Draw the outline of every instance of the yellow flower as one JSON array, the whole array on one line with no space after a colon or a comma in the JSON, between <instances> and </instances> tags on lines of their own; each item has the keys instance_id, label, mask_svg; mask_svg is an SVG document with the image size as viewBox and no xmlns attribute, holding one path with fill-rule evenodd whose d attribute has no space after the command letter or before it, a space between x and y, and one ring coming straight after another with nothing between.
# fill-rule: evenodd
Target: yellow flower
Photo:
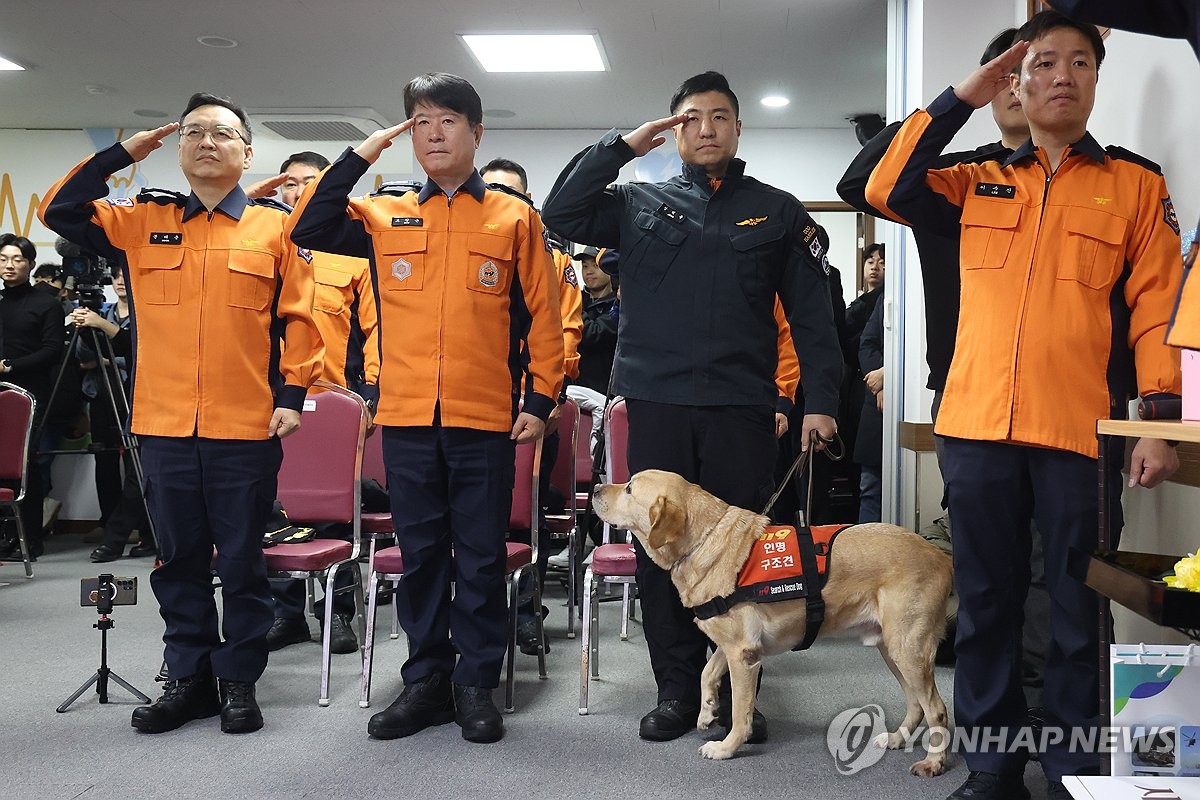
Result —
<instances>
[{"instance_id":1,"label":"yellow flower","mask_svg":"<svg viewBox=\"0 0 1200 800\"><path fill-rule=\"evenodd\" d=\"M1171 587L1185 589L1196 592L1200 592L1200 559L1194 553L1180 560L1174 565L1175 575L1165 577L1165 582Z\"/></svg>"}]
</instances>

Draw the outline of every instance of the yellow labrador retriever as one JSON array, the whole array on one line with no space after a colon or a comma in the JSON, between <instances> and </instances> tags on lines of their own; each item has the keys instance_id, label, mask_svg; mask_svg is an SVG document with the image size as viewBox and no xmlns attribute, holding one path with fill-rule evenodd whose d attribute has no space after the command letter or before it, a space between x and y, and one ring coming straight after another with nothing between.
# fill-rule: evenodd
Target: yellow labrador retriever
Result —
<instances>
[{"instance_id":1,"label":"yellow labrador retriever","mask_svg":"<svg viewBox=\"0 0 1200 800\"><path fill-rule=\"evenodd\" d=\"M928 756L911 767L912 774L935 776L944 772L948 734L946 708L934 682L934 652L944 633L947 601L953 583L950 557L915 534L895 525L874 523L850 526L837 537L823 594L826 610L821 636L834 633L862 637L864 644L875 644L905 693L906 716L896 731L879 735L874 744L894 749L907 742L924 718L931 728ZM594 494L594 509L603 520L634 533L655 563L669 571L684 605L691 608L733 592L754 540L762 535L769 521L766 517L729 505L674 473L652 470L636 473L627 484L601 485ZM705 743L699 750L705 758L728 759L748 738L762 657L788 651L803 640L806 625L805 598L758 604L745 601L719 616L695 622L717 647L702 674L698 729L707 730L717 717L717 689L724 672L730 672L732 691L732 724L725 739Z\"/></svg>"}]
</instances>

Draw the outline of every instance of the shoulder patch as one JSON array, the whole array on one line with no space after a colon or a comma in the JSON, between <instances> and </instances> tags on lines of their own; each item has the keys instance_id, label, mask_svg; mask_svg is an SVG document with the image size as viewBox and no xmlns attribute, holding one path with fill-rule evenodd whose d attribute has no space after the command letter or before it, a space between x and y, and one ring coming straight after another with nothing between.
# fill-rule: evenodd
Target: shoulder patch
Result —
<instances>
[{"instance_id":1,"label":"shoulder patch","mask_svg":"<svg viewBox=\"0 0 1200 800\"><path fill-rule=\"evenodd\" d=\"M499 191L515 197L519 199L531 207L533 207L533 203L531 199L525 195L506 185L497 183L486 184L487 189L494 191Z\"/></svg>"},{"instance_id":2,"label":"shoulder patch","mask_svg":"<svg viewBox=\"0 0 1200 800\"><path fill-rule=\"evenodd\" d=\"M289 206L275 199L266 197L264 198L250 199L249 204L267 207L284 212L286 214L290 214L292 210Z\"/></svg>"},{"instance_id":3,"label":"shoulder patch","mask_svg":"<svg viewBox=\"0 0 1200 800\"><path fill-rule=\"evenodd\" d=\"M393 196L401 196L413 192L419 192L424 184L419 181L392 181L381 184L378 189L370 194L371 197L386 195Z\"/></svg>"},{"instance_id":4,"label":"shoulder patch","mask_svg":"<svg viewBox=\"0 0 1200 800\"><path fill-rule=\"evenodd\" d=\"M563 275L565 282L573 287L578 288L579 284L575 269L569 262L564 268Z\"/></svg>"},{"instance_id":5,"label":"shoulder patch","mask_svg":"<svg viewBox=\"0 0 1200 800\"><path fill-rule=\"evenodd\" d=\"M1118 146L1110 145L1104 149L1108 155L1115 160L1132 162L1158 175L1162 175L1161 167L1156 163L1144 157Z\"/></svg>"},{"instance_id":6,"label":"shoulder patch","mask_svg":"<svg viewBox=\"0 0 1200 800\"><path fill-rule=\"evenodd\" d=\"M570 251L569 245L563 240L555 234L544 228L543 233L544 241L547 251L552 252L556 250L564 254L569 255Z\"/></svg>"},{"instance_id":7,"label":"shoulder patch","mask_svg":"<svg viewBox=\"0 0 1200 800\"><path fill-rule=\"evenodd\" d=\"M313 261L313 256L312 251L306 248L297 246L297 255L311 265Z\"/></svg>"},{"instance_id":8,"label":"shoulder patch","mask_svg":"<svg viewBox=\"0 0 1200 800\"><path fill-rule=\"evenodd\" d=\"M125 196L124 198L109 198L105 201L111 206L116 206L131 207L135 205L134 200Z\"/></svg>"},{"instance_id":9,"label":"shoulder patch","mask_svg":"<svg viewBox=\"0 0 1200 800\"><path fill-rule=\"evenodd\" d=\"M182 207L186 204L187 197L183 194L167 190L154 188L148 188L139 192L136 197L136 202L143 203L155 203L161 205L174 205Z\"/></svg>"},{"instance_id":10,"label":"shoulder patch","mask_svg":"<svg viewBox=\"0 0 1200 800\"><path fill-rule=\"evenodd\" d=\"M1176 213L1170 196L1160 199L1164 210L1164 222L1174 231L1176 235L1180 235L1180 227Z\"/></svg>"}]
</instances>

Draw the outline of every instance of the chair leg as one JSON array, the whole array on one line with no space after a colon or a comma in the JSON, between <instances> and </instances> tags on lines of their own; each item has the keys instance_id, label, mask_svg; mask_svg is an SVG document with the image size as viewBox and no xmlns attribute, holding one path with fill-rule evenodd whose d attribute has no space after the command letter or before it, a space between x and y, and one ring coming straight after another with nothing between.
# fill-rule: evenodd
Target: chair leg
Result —
<instances>
[{"instance_id":1,"label":"chair leg","mask_svg":"<svg viewBox=\"0 0 1200 800\"><path fill-rule=\"evenodd\" d=\"M337 574L343 563L338 563L331 566L327 571L325 590L325 601L322 630L322 666L319 705L326 708L329 704L329 676L331 664L331 649L330 640L334 603L335 591L334 587Z\"/></svg>"},{"instance_id":2,"label":"chair leg","mask_svg":"<svg viewBox=\"0 0 1200 800\"><path fill-rule=\"evenodd\" d=\"M530 567L534 570L535 582L535 587L533 601L537 623L538 647L537 651L539 678L544 681L548 677L545 662L546 638L544 617L541 613L542 603L542 592L540 583L537 579L536 564Z\"/></svg>"},{"instance_id":3,"label":"chair leg","mask_svg":"<svg viewBox=\"0 0 1200 800\"><path fill-rule=\"evenodd\" d=\"M369 596L367 600L366 624L363 649L361 691L359 704L361 708L367 708L370 704L371 673L373 664L375 621L377 608L376 595L379 579L378 573L371 571L369 582Z\"/></svg>"},{"instance_id":4,"label":"chair leg","mask_svg":"<svg viewBox=\"0 0 1200 800\"><path fill-rule=\"evenodd\" d=\"M32 564L27 540L21 515L21 511L19 504L13 503L11 508L15 516L15 521L22 558L24 566L25 576L28 579L33 577Z\"/></svg>"},{"instance_id":5,"label":"chair leg","mask_svg":"<svg viewBox=\"0 0 1200 800\"><path fill-rule=\"evenodd\" d=\"M577 600L576 591L577 587L576 568L576 555L575 551L578 533L578 523L568 531L567 538L568 557L567 604L568 623L567 628L567 639L575 639L576 609Z\"/></svg>"},{"instance_id":6,"label":"chair leg","mask_svg":"<svg viewBox=\"0 0 1200 800\"><path fill-rule=\"evenodd\" d=\"M623 583L622 609L620 638L623 642L628 640L628 620L632 617L631 594L631 585L628 583Z\"/></svg>"},{"instance_id":7,"label":"chair leg","mask_svg":"<svg viewBox=\"0 0 1200 800\"><path fill-rule=\"evenodd\" d=\"M514 677L517 621L518 583L523 570L519 568L508 576L509 601L508 606L508 636L506 660L505 704L504 712L512 712L514 708Z\"/></svg>"},{"instance_id":8,"label":"chair leg","mask_svg":"<svg viewBox=\"0 0 1200 800\"><path fill-rule=\"evenodd\" d=\"M581 601L584 619L581 624L580 651L580 677L579 714L585 716L588 712L588 700L591 647L591 641L596 632L593 623L593 612L597 605L595 593L595 584L590 567L585 574L582 588L583 594Z\"/></svg>"},{"instance_id":9,"label":"chair leg","mask_svg":"<svg viewBox=\"0 0 1200 800\"><path fill-rule=\"evenodd\" d=\"M390 639L395 640L399 638L400 628L398 606L399 599L398 592L399 580L392 580L393 592L391 608L392 610L391 619L391 630L389 636Z\"/></svg>"}]
</instances>

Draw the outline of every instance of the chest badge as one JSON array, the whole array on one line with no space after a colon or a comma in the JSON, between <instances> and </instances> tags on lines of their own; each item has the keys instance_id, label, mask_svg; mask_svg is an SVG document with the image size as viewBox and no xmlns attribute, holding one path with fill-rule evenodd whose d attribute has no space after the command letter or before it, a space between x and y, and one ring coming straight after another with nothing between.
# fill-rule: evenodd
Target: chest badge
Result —
<instances>
[{"instance_id":1,"label":"chest badge","mask_svg":"<svg viewBox=\"0 0 1200 800\"><path fill-rule=\"evenodd\" d=\"M485 262L480 266L478 276L479 283L484 286L491 288L497 286L499 282L499 271L497 267L491 260Z\"/></svg>"},{"instance_id":2,"label":"chest badge","mask_svg":"<svg viewBox=\"0 0 1200 800\"><path fill-rule=\"evenodd\" d=\"M403 258L399 258L391 264L391 273L394 278L401 281L405 280L411 276L412 272L412 266L410 262Z\"/></svg>"},{"instance_id":3,"label":"chest badge","mask_svg":"<svg viewBox=\"0 0 1200 800\"><path fill-rule=\"evenodd\" d=\"M736 226L755 226L767 220L769 217L764 216L762 217L751 217L735 223Z\"/></svg>"},{"instance_id":4,"label":"chest badge","mask_svg":"<svg viewBox=\"0 0 1200 800\"><path fill-rule=\"evenodd\" d=\"M1100 196L1096 196L1092 199L1097 205L1104 206L1111 202L1112 198Z\"/></svg>"},{"instance_id":5,"label":"chest badge","mask_svg":"<svg viewBox=\"0 0 1200 800\"><path fill-rule=\"evenodd\" d=\"M492 231L498 230L501 224L497 223L484 223L484 226L487 230Z\"/></svg>"},{"instance_id":6,"label":"chest badge","mask_svg":"<svg viewBox=\"0 0 1200 800\"><path fill-rule=\"evenodd\" d=\"M149 239L149 244L156 244L179 245L182 243L182 233L174 232L151 232Z\"/></svg>"}]
</instances>

